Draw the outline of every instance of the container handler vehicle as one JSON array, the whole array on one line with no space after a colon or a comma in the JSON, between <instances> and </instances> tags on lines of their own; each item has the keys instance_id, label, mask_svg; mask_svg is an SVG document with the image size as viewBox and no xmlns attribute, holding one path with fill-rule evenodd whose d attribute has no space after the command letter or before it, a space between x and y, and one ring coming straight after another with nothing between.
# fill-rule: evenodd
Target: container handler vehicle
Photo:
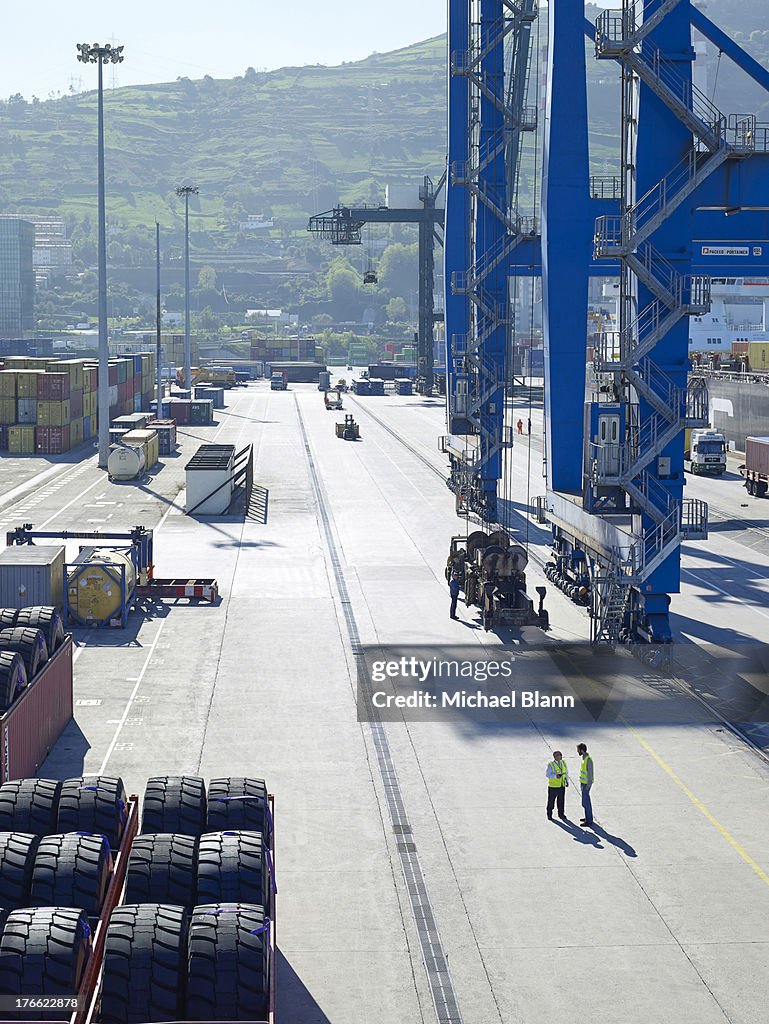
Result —
<instances>
[{"instance_id":1,"label":"container handler vehicle","mask_svg":"<svg viewBox=\"0 0 769 1024\"><path fill-rule=\"evenodd\" d=\"M467 606L475 606L481 610L484 629L518 627L526 625L535 625L545 629L550 625L544 603L546 588L538 586L539 606L535 612L533 600L527 595L525 570L528 562L528 555L523 547L513 542L504 529L488 534L478 529L467 536L455 536L451 538L450 549L446 567L446 580L457 579L464 592L464 601Z\"/></svg>"}]
</instances>

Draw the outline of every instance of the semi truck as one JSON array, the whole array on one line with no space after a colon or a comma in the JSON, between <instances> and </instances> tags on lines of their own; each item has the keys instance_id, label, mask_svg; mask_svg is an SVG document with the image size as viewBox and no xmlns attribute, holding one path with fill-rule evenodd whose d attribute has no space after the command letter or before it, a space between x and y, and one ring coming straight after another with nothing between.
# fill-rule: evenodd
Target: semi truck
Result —
<instances>
[{"instance_id":1,"label":"semi truck","mask_svg":"<svg viewBox=\"0 0 769 1024\"><path fill-rule=\"evenodd\" d=\"M756 497L764 497L769 489L769 437L746 437L746 460L744 464L740 465L739 470L745 481L745 486L749 494Z\"/></svg>"},{"instance_id":2,"label":"semi truck","mask_svg":"<svg viewBox=\"0 0 769 1024\"><path fill-rule=\"evenodd\" d=\"M709 427L700 429L687 429L685 435L684 466L686 470L695 475L722 475L727 469L726 455L727 446L725 436L716 429Z\"/></svg>"},{"instance_id":3,"label":"semi truck","mask_svg":"<svg viewBox=\"0 0 769 1024\"><path fill-rule=\"evenodd\" d=\"M285 370L273 370L270 380L270 387L272 391L281 390L287 390L288 384L288 372Z\"/></svg>"}]
</instances>

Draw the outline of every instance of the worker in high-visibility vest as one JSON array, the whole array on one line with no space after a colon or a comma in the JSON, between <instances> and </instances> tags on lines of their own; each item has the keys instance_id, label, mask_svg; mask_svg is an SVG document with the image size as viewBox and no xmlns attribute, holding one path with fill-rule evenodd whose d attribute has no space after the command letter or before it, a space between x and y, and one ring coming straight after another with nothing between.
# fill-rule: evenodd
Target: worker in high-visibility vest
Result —
<instances>
[{"instance_id":1,"label":"worker in high-visibility vest","mask_svg":"<svg viewBox=\"0 0 769 1024\"><path fill-rule=\"evenodd\" d=\"M548 783L547 819L552 820L553 807L557 806L559 819L565 820L565 789L568 785L568 770L561 751L555 750L552 755L553 759L548 764L546 772Z\"/></svg>"},{"instance_id":2,"label":"worker in high-visibility vest","mask_svg":"<svg viewBox=\"0 0 769 1024\"><path fill-rule=\"evenodd\" d=\"M581 743L577 745L577 753L582 759L580 770L580 782L582 802L585 817L581 820L581 826L593 826L593 811L590 793L594 780L594 769L593 760L588 751L586 744Z\"/></svg>"}]
</instances>

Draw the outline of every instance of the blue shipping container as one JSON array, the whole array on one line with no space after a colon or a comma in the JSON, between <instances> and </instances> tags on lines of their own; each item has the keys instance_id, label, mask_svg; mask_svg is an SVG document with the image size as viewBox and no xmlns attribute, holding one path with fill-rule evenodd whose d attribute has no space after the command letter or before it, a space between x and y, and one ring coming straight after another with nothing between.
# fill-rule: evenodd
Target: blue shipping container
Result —
<instances>
[{"instance_id":1,"label":"blue shipping container","mask_svg":"<svg viewBox=\"0 0 769 1024\"><path fill-rule=\"evenodd\" d=\"M134 355L133 358L134 375L139 374L137 375L142 375L142 360L141 355Z\"/></svg>"}]
</instances>

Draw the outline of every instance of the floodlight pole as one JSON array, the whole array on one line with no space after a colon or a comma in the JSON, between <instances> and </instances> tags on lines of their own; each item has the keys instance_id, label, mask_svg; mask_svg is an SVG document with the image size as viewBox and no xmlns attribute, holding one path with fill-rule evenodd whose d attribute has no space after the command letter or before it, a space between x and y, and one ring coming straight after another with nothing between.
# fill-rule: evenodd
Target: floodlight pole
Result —
<instances>
[{"instance_id":1,"label":"floodlight pole","mask_svg":"<svg viewBox=\"0 0 769 1024\"><path fill-rule=\"evenodd\" d=\"M162 319L161 296L160 261L160 225L156 220L156 384L157 398L156 419L163 419L162 406L162 348L161 339Z\"/></svg>"},{"instance_id":2,"label":"floodlight pole","mask_svg":"<svg viewBox=\"0 0 769 1024\"><path fill-rule=\"evenodd\" d=\"M185 346L184 350L185 364L185 388L191 391L191 351L190 328L190 279L189 252L189 195L198 194L199 189L191 185L177 187L175 191L178 196L183 196L185 201L185 248L184 252L185 272Z\"/></svg>"},{"instance_id":3,"label":"floodlight pole","mask_svg":"<svg viewBox=\"0 0 769 1024\"><path fill-rule=\"evenodd\" d=\"M105 206L104 141L103 108L103 62L119 63L123 61L123 46L113 47L109 44L77 44L79 62L98 64L98 112L97 135L98 197L98 411L98 467L106 470L109 453L109 359L107 317L106 213Z\"/></svg>"}]
</instances>

